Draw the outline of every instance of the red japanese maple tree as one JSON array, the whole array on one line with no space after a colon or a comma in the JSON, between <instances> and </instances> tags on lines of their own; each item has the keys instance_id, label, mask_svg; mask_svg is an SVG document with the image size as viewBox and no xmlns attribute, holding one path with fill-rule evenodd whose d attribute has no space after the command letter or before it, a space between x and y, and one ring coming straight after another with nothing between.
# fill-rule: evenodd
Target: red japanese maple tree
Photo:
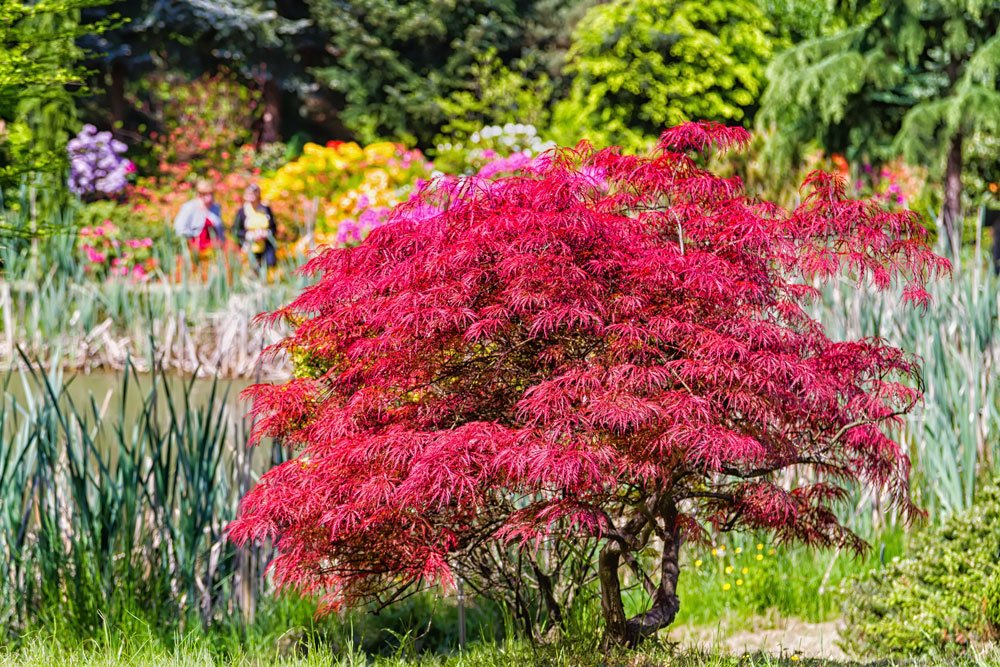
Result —
<instances>
[{"instance_id":1,"label":"red japanese maple tree","mask_svg":"<svg viewBox=\"0 0 1000 667\"><path fill-rule=\"evenodd\" d=\"M801 205L792 212L748 196L738 179L720 177L699 166L708 154L744 145L747 132L711 124L688 124L666 131L652 154L637 157L584 146L552 153L520 175L495 181L442 181L394 212L394 223L377 230L359 247L325 251L306 266L319 280L272 318L289 318L298 325L282 346L299 358L303 372L288 384L251 388L259 431L300 449L297 457L269 471L246 497L230 534L238 541L276 539L273 573L278 583L325 595L333 603L385 600L419 583L449 582L455 556L492 540L532 550L540 539L595 541L607 641L631 645L671 623L680 605L676 593L681 543L707 530L761 529L809 544L859 546L861 541L839 522L832 508L850 484L874 487L909 512L907 455L891 433L919 399L916 360L878 340L833 342L803 308L821 280L845 273L882 289L900 279L905 299L927 306L926 281L949 267L928 249L916 215L846 198L841 180L816 172L805 181ZM620 568L651 547L657 550L656 575L641 574L653 601L646 613L626 619L621 598Z\"/></svg>"}]
</instances>

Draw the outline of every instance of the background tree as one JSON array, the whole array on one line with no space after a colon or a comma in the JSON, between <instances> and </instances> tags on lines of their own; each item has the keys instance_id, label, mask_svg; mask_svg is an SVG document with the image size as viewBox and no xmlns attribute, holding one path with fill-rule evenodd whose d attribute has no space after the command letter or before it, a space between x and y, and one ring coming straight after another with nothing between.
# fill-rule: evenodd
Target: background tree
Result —
<instances>
[{"instance_id":1,"label":"background tree","mask_svg":"<svg viewBox=\"0 0 1000 667\"><path fill-rule=\"evenodd\" d=\"M764 69L774 50L774 26L755 1L746 0L616 0L592 8L576 26L566 71L572 76L567 99L556 109L557 139L564 143L574 143L583 135L602 145L616 143L634 147L648 145L663 127L695 119L748 124L764 85Z\"/></svg>"},{"instance_id":2,"label":"background tree","mask_svg":"<svg viewBox=\"0 0 1000 667\"><path fill-rule=\"evenodd\" d=\"M131 110L126 98L127 83L151 71L177 70L191 77L215 73L222 67L237 74L245 82L262 88L263 110L258 134L262 142L269 143L280 139L284 91L301 98L313 82L305 68L321 62L325 36L313 27L305 1L277 2L270 0L227 0L216 2L155 2L151 0L119 0L108 5L92 9L87 13L92 19L117 20L113 29L87 36L81 43L93 54L90 64L98 69L99 76L106 88L111 120L119 126L125 123Z\"/></svg>"},{"instance_id":3,"label":"background tree","mask_svg":"<svg viewBox=\"0 0 1000 667\"><path fill-rule=\"evenodd\" d=\"M544 72L539 72L523 61L517 62L513 68L504 65L494 51L488 51L478 57L469 70L468 80L448 96L436 100L436 104L448 119L434 143L438 145L446 141L464 141L485 126L512 123L530 124L538 128L548 127L554 84Z\"/></svg>"},{"instance_id":4,"label":"background tree","mask_svg":"<svg viewBox=\"0 0 1000 667\"><path fill-rule=\"evenodd\" d=\"M395 212L394 224L375 230L360 247L325 251L307 266L320 280L274 316L299 324L281 346L303 361L303 376L283 385L252 388L258 435L274 436L301 453L266 474L246 498L230 533L238 542L276 538L275 581L327 597L328 603L389 602L428 582L450 582L454 562L488 545L517 545L530 551L537 540L560 540L595 547L607 643L632 644L670 624L676 615L680 546L712 529L770 530L780 539L861 548L863 542L838 521L834 505L857 483L882 492L908 510L908 456L890 434L919 398L916 361L877 340L832 342L802 307L816 293L811 281L850 269L858 279L885 289L896 277L906 281L905 298L927 304L922 282L948 266L926 248L916 214L844 198L844 184L824 173L810 177L802 206L791 212L746 196L738 180L720 178L697 166L699 153L747 143L745 130L690 124L665 132L656 152L646 157L622 156L617 150L562 152L518 177L489 181L442 182ZM618 570L627 564L651 596L648 611L626 619ZM640 554L656 551L651 574Z\"/></svg>"},{"instance_id":5,"label":"background tree","mask_svg":"<svg viewBox=\"0 0 1000 667\"><path fill-rule=\"evenodd\" d=\"M100 0L42 0L32 3L7 0L0 0L0 203L7 209L21 208L18 216L9 216L2 222L5 234L35 238L41 234L60 230L54 215L67 200L68 157L65 145L76 128L76 108L72 89L80 87L84 77L78 63L82 54L74 39L86 32L100 30L102 25L80 23L80 9L100 4ZM24 196L12 196L16 190Z\"/></svg>"},{"instance_id":6,"label":"background tree","mask_svg":"<svg viewBox=\"0 0 1000 667\"><path fill-rule=\"evenodd\" d=\"M503 67L526 54L546 50L551 39L559 33L550 27L553 16L568 16L573 0L507 0L496 2L482 0L460 3L444 0L417 4L400 0L363 0L347 3L336 0L308 0L317 24L329 31L334 60L330 66L316 69L318 79L344 97L342 117L346 126L362 141L370 142L384 137L428 146L449 118L436 101L450 96L453 91L475 88L473 68L481 54L492 50Z\"/></svg>"},{"instance_id":7,"label":"background tree","mask_svg":"<svg viewBox=\"0 0 1000 667\"><path fill-rule=\"evenodd\" d=\"M1000 66L1000 4L975 0L932 0L924 2L850 2L855 11L852 23L836 33L804 41L776 57L768 69L770 83L762 101L761 124L776 128L770 154L779 173L805 147L816 141L826 151L845 153L849 159L881 160L901 153L912 163L930 165L943 182L944 204L941 217L947 239L955 244L962 215L962 179L968 138L977 133L996 135L1000 130L1000 94L997 89Z\"/></svg>"},{"instance_id":8,"label":"background tree","mask_svg":"<svg viewBox=\"0 0 1000 667\"><path fill-rule=\"evenodd\" d=\"M35 3L26 3L19 0L0 0L0 125L0 176L9 184L23 173L60 171L66 164L64 148L75 111L67 86L81 83L82 75L77 63L81 53L74 43L74 37L95 26L80 27L79 9L96 4L95 0L45 0Z\"/></svg>"}]
</instances>

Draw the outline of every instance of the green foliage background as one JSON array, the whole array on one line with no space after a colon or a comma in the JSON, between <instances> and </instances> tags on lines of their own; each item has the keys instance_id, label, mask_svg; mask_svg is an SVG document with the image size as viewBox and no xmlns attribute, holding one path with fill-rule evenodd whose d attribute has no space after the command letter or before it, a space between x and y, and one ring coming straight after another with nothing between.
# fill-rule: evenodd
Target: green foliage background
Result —
<instances>
[{"instance_id":1,"label":"green foliage background","mask_svg":"<svg viewBox=\"0 0 1000 667\"><path fill-rule=\"evenodd\" d=\"M908 547L906 557L895 559L884 568L877 568L845 585L845 621L851 632L844 634L847 644L855 653L888 656L923 654L939 656L966 652L972 642L991 639L1000 629L1000 488L995 484L983 490L970 510L945 520L942 525L919 533Z\"/></svg>"},{"instance_id":2,"label":"green foliage background","mask_svg":"<svg viewBox=\"0 0 1000 667\"><path fill-rule=\"evenodd\" d=\"M81 52L73 40L92 27L79 25L80 8L98 4L101 0L41 0L36 3L26 3L19 0L0 0L0 119L7 120L0 132L0 185L10 185L28 173L49 174L61 171L67 160L64 149L75 118L75 106L67 86L81 82L81 70L78 63ZM62 189L61 179L45 177L42 183L46 192Z\"/></svg>"},{"instance_id":3,"label":"green foliage background","mask_svg":"<svg viewBox=\"0 0 1000 667\"><path fill-rule=\"evenodd\" d=\"M555 107L556 138L569 144L580 131L597 144L615 143L631 147L642 146L666 127L694 119L749 124L764 81L765 66L780 43L776 40L775 27L757 3L750 0L618 0L592 8L577 25L567 68L572 77L567 99Z\"/></svg>"},{"instance_id":4,"label":"green foliage background","mask_svg":"<svg viewBox=\"0 0 1000 667\"><path fill-rule=\"evenodd\" d=\"M952 139L972 136L976 132L1000 133L1000 95L997 85L1000 68L1000 3L987 0L928 0L920 3L863 1L842 4L841 13L850 17L838 30L803 40L775 56L768 68L769 85L761 101L760 125L778 130L770 144L770 160L778 172L799 158L803 149L817 143L827 151L844 153L850 160L890 158L900 153L916 164L926 164L939 173L944 170L944 155Z\"/></svg>"}]
</instances>

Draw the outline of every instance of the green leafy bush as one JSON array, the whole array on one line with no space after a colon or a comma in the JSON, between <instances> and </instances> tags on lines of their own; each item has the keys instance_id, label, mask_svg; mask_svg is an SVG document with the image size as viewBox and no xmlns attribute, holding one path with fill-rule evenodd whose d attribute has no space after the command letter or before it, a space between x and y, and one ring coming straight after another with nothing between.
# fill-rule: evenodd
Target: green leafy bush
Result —
<instances>
[{"instance_id":1,"label":"green leafy bush","mask_svg":"<svg viewBox=\"0 0 1000 667\"><path fill-rule=\"evenodd\" d=\"M851 632L846 635L845 646L853 652L893 656L920 654L940 655L964 652L971 644L992 638L1000 626L1000 571L996 564L1000 553L1000 486L993 485L984 490L971 509L948 519L941 525L918 534L908 549L909 557L893 559L887 566L875 569L845 584L845 616Z\"/></svg>"},{"instance_id":2,"label":"green leafy bush","mask_svg":"<svg viewBox=\"0 0 1000 667\"><path fill-rule=\"evenodd\" d=\"M713 120L731 124L748 123L764 86L764 68L778 44L773 26L757 3L746 0L618 0L593 7L582 19L575 30L567 70L572 76L568 98L557 105L553 117L553 139L571 146L583 135L599 145L614 143L635 149L646 144L665 128L689 120Z\"/></svg>"},{"instance_id":3,"label":"green leafy bush","mask_svg":"<svg viewBox=\"0 0 1000 667\"><path fill-rule=\"evenodd\" d=\"M145 216L136 213L133 205L120 203L112 200L103 200L83 205L77 213L75 219L77 227L91 227L99 225L107 221L123 231L131 238L151 238L158 245L171 242L171 228L168 223L155 217Z\"/></svg>"},{"instance_id":4,"label":"green leafy bush","mask_svg":"<svg viewBox=\"0 0 1000 667\"><path fill-rule=\"evenodd\" d=\"M531 68L524 62L515 63L513 67L506 66L497 54L494 48L478 57L468 70L470 80L446 96L439 97L436 102L444 115L449 119L435 139L435 144L466 141L484 126L509 124L529 124L539 128L547 127L549 119L549 107L553 92L553 83L545 73L532 78Z\"/></svg>"}]
</instances>

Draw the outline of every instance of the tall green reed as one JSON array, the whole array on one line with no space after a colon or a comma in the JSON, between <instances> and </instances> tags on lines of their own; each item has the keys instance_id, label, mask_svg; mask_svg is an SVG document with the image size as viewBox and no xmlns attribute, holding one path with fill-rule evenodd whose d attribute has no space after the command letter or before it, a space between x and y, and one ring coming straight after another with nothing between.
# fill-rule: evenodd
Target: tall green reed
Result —
<instances>
[{"instance_id":1,"label":"tall green reed","mask_svg":"<svg viewBox=\"0 0 1000 667\"><path fill-rule=\"evenodd\" d=\"M246 484L264 467L272 452L247 449L248 422L230 410L224 385L215 379L207 398L193 400L193 379L176 389L162 370L156 370L142 390L135 367L129 364L113 397L71 400L57 360L46 373L24 361L29 371L20 375L25 399L18 400L8 391L0 408L0 619L3 627L15 632L38 625L58 625L82 636L95 636L107 619L134 618L166 628L180 628L197 620L207 625L253 606L256 595L246 596L243 578L250 571L253 594L262 568L260 561L247 568L246 559L266 560L266 551L241 552L225 539L225 526L233 519ZM125 410L139 391L138 409ZM9 374L5 390L16 376Z\"/></svg>"},{"instance_id":2,"label":"tall green reed","mask_svg":"<svg viewBox=\"0 0 1000 667\"><path fill-rule=\"evenodd\" d=\"M877 295L846 281L827 290L814 311L834 340L874 335L921 357L924 403L907 418L904 433L913 464L913 492L919 504L934 518L969 508L979 485L996 473L996 451L1000 429L1000 384L996 380L1000 340L998 324L1000 280L981 254L981 227L974 247L962 261L955 263L952 279L942 279L928 286L933 298L927 312L902 304L897 294ZM877 497L861 499L852 520L871 523L879 510Z\"/></svg>"}]
</instances>

